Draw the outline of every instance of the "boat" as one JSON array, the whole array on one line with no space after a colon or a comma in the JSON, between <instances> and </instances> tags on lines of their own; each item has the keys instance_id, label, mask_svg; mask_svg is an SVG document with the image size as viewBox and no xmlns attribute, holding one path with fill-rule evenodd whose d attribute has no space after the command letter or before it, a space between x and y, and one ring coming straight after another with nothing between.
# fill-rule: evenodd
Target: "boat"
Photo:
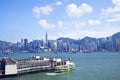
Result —
<instances>
[{"instance_id":1,"label":"boat","mask_svg":"<svg viewBox=\"0 0 120 80\"><path fill-rule=\"evenodd\" d=\"M59 75L59 73L53 72L50 72L46 73L46 75L55 76L55 75Z\"/></svg>"},{"instance_id":2,"label":"boat","mask_svg":"<svg viewBox=\"0 0 120 80\"><path fill-rule=\"evenodd\" d=\"M55 67L55 71L53 71L59 73L62 72L70 71L74 70L75 65L73 61L74 60L67 60L66 59L65 64L58 66Z\"/></svg>"}]
</instances>

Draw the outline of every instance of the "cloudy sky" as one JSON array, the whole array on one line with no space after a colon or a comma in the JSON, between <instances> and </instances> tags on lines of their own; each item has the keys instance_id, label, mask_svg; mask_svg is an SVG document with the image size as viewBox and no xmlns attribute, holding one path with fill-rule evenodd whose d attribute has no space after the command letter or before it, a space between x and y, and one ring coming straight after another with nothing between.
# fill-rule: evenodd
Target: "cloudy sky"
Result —
<instances>
[{"instance_id":1,"label":"cloudy sky","mask_svg":"<svg viewBox=\"0 0 120 80\"><path fill-rule=\"evenodd\" d=\"M49 39L56 39L60 37L67 37L75 39L83 38L86 36L88 36L96 38L110 36L115 33L118 32L120 32L120 0L0 0L0 40L4 40L14 42L20 41L20 39L25 38L29 39L29 41L37 39L44 39L46 31L47 33L48 31Z\"/></svg>"}]
</instances>

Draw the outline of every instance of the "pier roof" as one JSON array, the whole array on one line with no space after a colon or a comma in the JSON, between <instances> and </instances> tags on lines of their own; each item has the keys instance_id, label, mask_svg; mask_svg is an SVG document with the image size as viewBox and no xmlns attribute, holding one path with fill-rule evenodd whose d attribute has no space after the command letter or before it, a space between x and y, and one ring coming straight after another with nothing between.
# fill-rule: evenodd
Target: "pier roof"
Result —
<instances>
[{"instance_id":1,"label":"pier roof","mask_svg":"<svg viewBox=\"0 0 120 80\"><path fill-rule=\"evenodd\" d=\"M8 65L16 64L16 62L10 58L5 58L1 60L7 65Z\"/></svg>"}]
</instances>

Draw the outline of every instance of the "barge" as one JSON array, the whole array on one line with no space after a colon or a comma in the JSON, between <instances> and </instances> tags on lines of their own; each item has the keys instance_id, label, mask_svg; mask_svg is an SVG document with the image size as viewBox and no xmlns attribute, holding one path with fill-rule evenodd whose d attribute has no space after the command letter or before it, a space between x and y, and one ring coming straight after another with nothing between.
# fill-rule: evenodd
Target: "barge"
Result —
<instances>
[{"instance_id":1,"label":"barge","mask_svg":"<svg viewBox=\"0 0 120 80\"><path fill-rule=\"evenodd\" d=\"M69 60L64 60L60 58L45 58L38 56L33 56L29 58L18 59L12 58L4 58L0 60L0 78L3 78L13 76L23 75L26 74L40 72L56 72L56 73L60 72L73 70L75 65L73 61L74 60L68 59Z\"/></svg>"}]
</instances>

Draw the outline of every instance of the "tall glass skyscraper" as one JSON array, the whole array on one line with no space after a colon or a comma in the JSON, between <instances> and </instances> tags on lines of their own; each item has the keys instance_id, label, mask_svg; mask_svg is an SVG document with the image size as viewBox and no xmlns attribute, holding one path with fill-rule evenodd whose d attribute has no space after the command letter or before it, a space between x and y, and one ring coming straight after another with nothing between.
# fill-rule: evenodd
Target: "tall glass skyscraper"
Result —
<instances>
[{"instance_id":1,"label":"tall glass skyscraper","mask_svg":"<svg viewBox=\"0 0 120 80\"><path fill-rule=\"evenodd\" d=\"M45 47L48 48L48 36L46 31L45 40Z\"/></svg>"}]
</instances>

